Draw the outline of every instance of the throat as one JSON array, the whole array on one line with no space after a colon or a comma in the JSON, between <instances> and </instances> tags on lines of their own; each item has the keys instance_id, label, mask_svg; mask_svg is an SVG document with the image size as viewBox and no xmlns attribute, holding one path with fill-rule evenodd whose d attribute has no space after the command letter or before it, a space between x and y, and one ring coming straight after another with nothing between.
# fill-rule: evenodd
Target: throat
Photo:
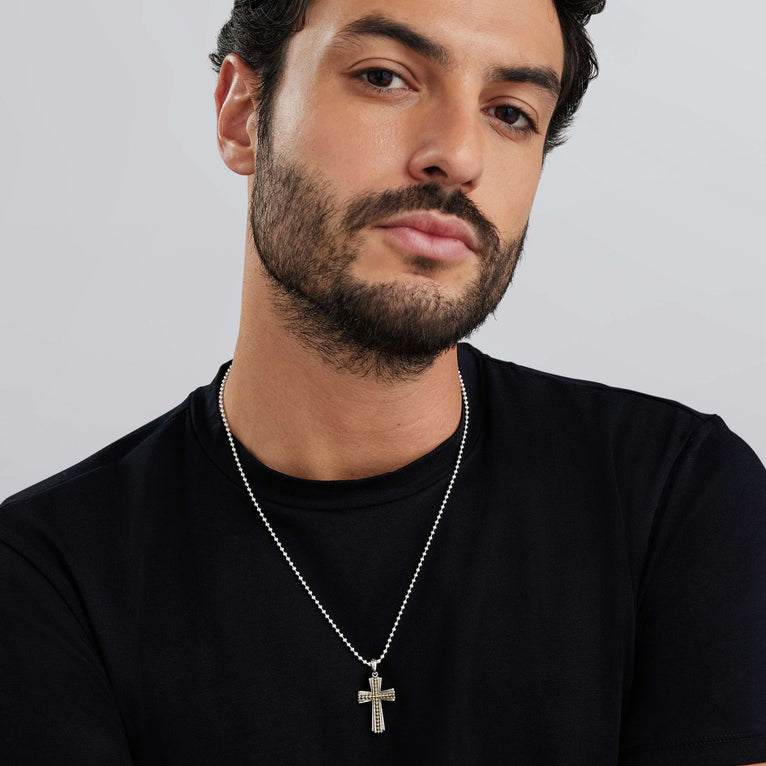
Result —
<instances>
[{"instance_id":1,"label":"throat","mask_svg":"<svg viewBox=\"0 0 766 766\"><path fill-rule=\"evenodd\" d=\"M232 433L249 452L268 468L296 478L323 481L352 480L366 478L398 470L429 453L455 433L461 421L462 403L455 351L455 360L445 359L419 381L387 386L359 376L310 372L296 364L282 377L272 365L267 376L260 367L244 364L236 355L224 392L224 406Z\"/></svg>"}]
</instances>

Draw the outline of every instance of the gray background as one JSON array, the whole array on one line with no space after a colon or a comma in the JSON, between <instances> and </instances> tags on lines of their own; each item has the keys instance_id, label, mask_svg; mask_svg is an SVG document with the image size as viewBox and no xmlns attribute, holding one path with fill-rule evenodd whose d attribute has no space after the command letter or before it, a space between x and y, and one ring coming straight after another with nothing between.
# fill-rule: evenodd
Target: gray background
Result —
<instances>
[{"instance_id":1,"label":"gray background","mask_svg":"<svg viewBox=\"0 0 766 766\"><path fill-rule=\"evenodd\" d=\"M245 236L246 180L226 170L217 153L213 96L215 77L206 60L231 1L49 1L4 4L2 30L0 254L1 387L0 408L0 498L64 468L181 402L190 390L207 383L232 354L237 330ZM474 343L493 355L539 369L668 397L707 413L717 413L764 458L766 454L766 308L764 304L763 186L766 157L762 36L766 15L763 0L745 0L724 5L714 1L612 0L591 26L603 73L592 85L568 144L551 154L542 178L524 257L498 315L473 337Z\"/></svg>"}]
</instances>

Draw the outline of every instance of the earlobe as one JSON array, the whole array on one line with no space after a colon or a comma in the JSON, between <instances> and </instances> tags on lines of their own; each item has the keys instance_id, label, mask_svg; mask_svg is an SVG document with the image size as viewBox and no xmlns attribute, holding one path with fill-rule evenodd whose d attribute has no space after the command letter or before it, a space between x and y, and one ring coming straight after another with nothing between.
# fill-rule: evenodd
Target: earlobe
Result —
<instances>
[{"instance_id":1,"label":"earlobe","mask_svg":"<svg viewBox=\"0 0 766 766\"><path fill-rule=\"evenodd\" d=\"M242 58L234 54L230 54L223 60L214 95L217 117L217 140L220 154L226 166L234 172L241 175L251 175L254 171L254 159L256 127L256 112L258 85L258 78Z\"/></svg>"}]
</instances>

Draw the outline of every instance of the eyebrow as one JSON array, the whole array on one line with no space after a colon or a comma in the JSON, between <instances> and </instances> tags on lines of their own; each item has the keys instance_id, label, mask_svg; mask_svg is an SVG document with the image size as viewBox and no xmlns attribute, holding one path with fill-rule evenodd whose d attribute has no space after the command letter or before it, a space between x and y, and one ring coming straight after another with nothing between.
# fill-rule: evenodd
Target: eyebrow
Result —
<instances>
[{"instance_id":1,"label":"eyebrow","mask_svg":"<svg viewBox=\"0 0 766 766\"><path fill-rule=\"evenodd\" d=\"M505 82L528 83L543 91L547 98L555 104L558 100L561 90L561 85L558 75L552 68L545 66L493 66L488 70L487 77L488 82Z\"/></svg>"},{"instance_id":2,"label":"eyebrow","mask_svg":"<svg viewBox=\"0 0 766 766\"><path fill-rule=\"evenodd\" d=\"M370 36L385 37L396 41L421 57L446 68L453 67L453 58L446 48L408 25L389 18L381 14L371 14L352 21L341 29L330 44L331 48L342 49L348 44L355 42L355 38ZM552 101L557 102L561 91L561 83L555 70L546 66L513 66L493 65L486 70L485 75L488 82L528 83L540 90Z\"/></svg>"}]
</instances>

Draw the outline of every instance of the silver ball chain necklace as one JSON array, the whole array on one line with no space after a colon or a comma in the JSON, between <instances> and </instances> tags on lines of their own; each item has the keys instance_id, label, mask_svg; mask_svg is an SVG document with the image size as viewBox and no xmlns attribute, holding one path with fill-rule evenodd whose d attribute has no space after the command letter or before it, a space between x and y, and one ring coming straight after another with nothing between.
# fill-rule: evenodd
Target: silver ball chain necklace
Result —
<instances>
[{"instance_id":1,"label":"silver ball chain necklace","mask_svg":"<svg viewBox=\"0 0 766 766\"><path fill-rule=\"evenodd\" d=\"M308 594L340 638L356 658L363 664L372 668L372 676L369 680L370 691L358 691L358 704L371 702L372 732L380 735L385 729L382 702L395 702L395 692L393 688L382 690L382 678L378 673L377 668L386 655L427 553L453 487L460 466L467 435L469 416L469 409L466 391L461 373L458 371L465 417L462 435L456 463L439 510L412 578L383 650L378 659L366 660L360 655L341 631L317 598L291 559L265 516L252 491L239 459L232 434L224 410L223 399L226 382L232 365L230 364L222 380L219 393L219 409L235 461L248 493L257 511L271 536L292 570Z\"/></svg>"}]
</instances>

